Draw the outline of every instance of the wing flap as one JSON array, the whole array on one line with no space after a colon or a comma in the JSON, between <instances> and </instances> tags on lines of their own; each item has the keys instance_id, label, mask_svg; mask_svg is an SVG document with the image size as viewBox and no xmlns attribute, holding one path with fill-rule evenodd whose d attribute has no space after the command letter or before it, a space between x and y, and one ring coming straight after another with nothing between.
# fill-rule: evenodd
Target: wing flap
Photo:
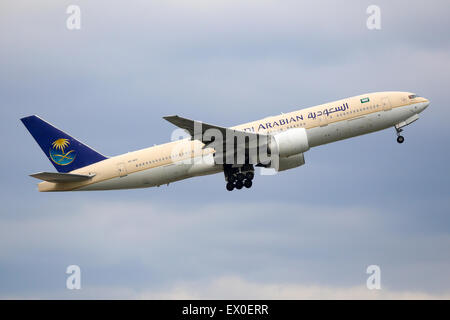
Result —
<instances>
[{"instance_id":1,"label":"wing flap","mask_svg":"<svg viewBox=\"0 0 450 320\"><path fill-rule=\"evenodd\" d=\"M268 143L270 136L249 131L244 131L205 123L189 119L175 115L163 117L167 121L184 130L190 134L193 140L198 140L205 144L203 148L210 147L216 148L215 158L217 159L221 158L234 159L234 155L248 155L246 161L255 164L259 162L259 159L257 150L260 148L267 148ZM221 133L221 140L217 141L217 133ZM226 160L227 164L235 160ZM219 141L223 142L223 146L221 146Z\"/></svg>"},{"instance_id":2,"label":"wing flap","mask_svg":"<svg viewBox=\"0 0 450 320\"><path fill-rule=\"evenodd\" d=\"M60 183L79 182L86 181L95 176L93 175L88 175L74 174L66 173L46 172L38 172L40 173L31 174L30 176L41 180L56 183Z\"/></svg>"},{"instance_id":3,"label":"wing flap","mask_svg":"<svg viewBox=\"0 0 450 320\"><path fill-rule=\"evenodd\" d=\"M201 140L203 142L208 142L203 136L207 130L214 129L220 131L224 137L233 136L258 137L266 137L266 135L252 132L233 129L210 124L198 121L185 118L176 115L174 116L167 116L163 117L164 119L178 127L186 131L195 139ZM196 135L201 135L200 137L196 137Z\"/></svg>"}]
</instances>

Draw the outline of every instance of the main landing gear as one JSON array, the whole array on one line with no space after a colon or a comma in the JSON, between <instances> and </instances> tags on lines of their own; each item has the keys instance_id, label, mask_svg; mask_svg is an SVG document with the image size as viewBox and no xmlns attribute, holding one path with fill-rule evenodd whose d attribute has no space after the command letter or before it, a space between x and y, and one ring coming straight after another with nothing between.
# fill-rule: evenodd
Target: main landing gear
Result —
<instances>
[{"instance_id":1,"label":"main landing gear","mask_svg":"<svg viewBox=\"0 0 450 320\"><path fill-rule=\"evenodd\" d=\"M242 189L243 187L248 188L252 188L252 181L254 177L254 170L253 165L245 165L239 168L234 168L227 164L224 168L225 180L227 181L226 188L228 191L232 191L236 188L238 190Z\"/></svg>"},{"instance_id":2,"label":"main landing gear","mask_svg":"<svg viewBox=\"0 0 450 320\"><path fill-rule=\"evenodd\" d=\"M397 141L400 145L401 144L403 143L405 139L401 134L401 132L404 130L400 128L399 129L396 125L394 128L395 128L397 135Z\"/></svg>"}]
</instances>

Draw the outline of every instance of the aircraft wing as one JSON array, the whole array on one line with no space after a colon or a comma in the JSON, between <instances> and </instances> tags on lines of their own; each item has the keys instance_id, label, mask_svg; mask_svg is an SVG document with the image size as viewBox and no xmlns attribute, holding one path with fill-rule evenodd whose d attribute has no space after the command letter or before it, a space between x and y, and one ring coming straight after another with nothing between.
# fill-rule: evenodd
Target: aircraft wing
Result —
<instances>
[{"instance_id":1,"label":"aircraft wing","mask_svg":"<svg viewBox=\"0 0 450 320\"><path fill-rule=\"evenodd\" d=\"M50 182L57 183L79 182L84 181L91 179L94 175L87 175L73 174L67 173L45 172L41 172L39 173L31 174L30 176L35 178L38 179Z\"/></svg>"},{"instance_id":2,"label":"aircraft wing","mask_svg":"<svg viewBox=\"0 0 450 320\"><path fill-rule=\"evenodd\" d=\"M233 155L239 152L256 155L256 152L252 153L247 153L250 149L265 148L267 147L269 135L259 134L254 132L238 130L210 124L204 123L199 121L188 119L176 115L172 116L165 116L164 119L178 127L183 129L190 134L193 140L199 140L206 145L202 148L213 147L217 150L215 156L221 156L234 157ZM217 134L221 134L223 145L219 147L217 138ZM252 156L249 163L258 164L258 159Z\"/></svg>"}]
</instances>

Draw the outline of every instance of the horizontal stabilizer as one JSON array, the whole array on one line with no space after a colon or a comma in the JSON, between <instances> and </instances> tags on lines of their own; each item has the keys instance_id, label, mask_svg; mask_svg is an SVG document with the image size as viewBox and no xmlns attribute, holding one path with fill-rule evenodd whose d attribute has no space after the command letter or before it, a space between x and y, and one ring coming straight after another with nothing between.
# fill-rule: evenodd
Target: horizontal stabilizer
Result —
<instances>
[{"instance_id":1,"label":"horizontal stabilizer","mask_svg":"<svg viewBox=\"0 0 450 320\"><path fill-rule=\"evenodd\" d=\"M77 182L86 181L90 179L96 175L87 175L73 174L67 173L45 172L41 172L39 173L31 174L30 176L38 179L50 182L57 183L62 183Z\"/></svg>"}]
</instances>

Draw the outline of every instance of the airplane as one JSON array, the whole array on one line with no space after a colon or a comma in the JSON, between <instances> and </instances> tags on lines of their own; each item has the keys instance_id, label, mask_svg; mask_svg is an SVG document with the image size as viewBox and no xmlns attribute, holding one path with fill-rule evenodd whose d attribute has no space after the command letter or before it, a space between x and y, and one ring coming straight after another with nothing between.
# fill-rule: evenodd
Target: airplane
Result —
<instances>
[{"instance_id":1,"label":"airplane","mask_svg":"<svg viewBox=\"0 0 450 320\"><path fill-rule=\"evenodd\" d=\"M269 117L229 128L205 123L177 116L167 116L163 118L188 134L181 139L112 157L105 156L35 115L22 118L21 120L58 172L39 172L29 176L42 180L37 189L42 192L61 191L83 191L128 189L160 186L184 179L223 172L227 191L251 188L255 174L255 166L279 172L305 165L304 153L311 148L337 141L394 127L398 143L404 143L404 138L401 134L403 128L419 119L419 114L429 106L430 101L411 92L377 92L352 97L300 110Z\"/></svg>"}]
</instances>

